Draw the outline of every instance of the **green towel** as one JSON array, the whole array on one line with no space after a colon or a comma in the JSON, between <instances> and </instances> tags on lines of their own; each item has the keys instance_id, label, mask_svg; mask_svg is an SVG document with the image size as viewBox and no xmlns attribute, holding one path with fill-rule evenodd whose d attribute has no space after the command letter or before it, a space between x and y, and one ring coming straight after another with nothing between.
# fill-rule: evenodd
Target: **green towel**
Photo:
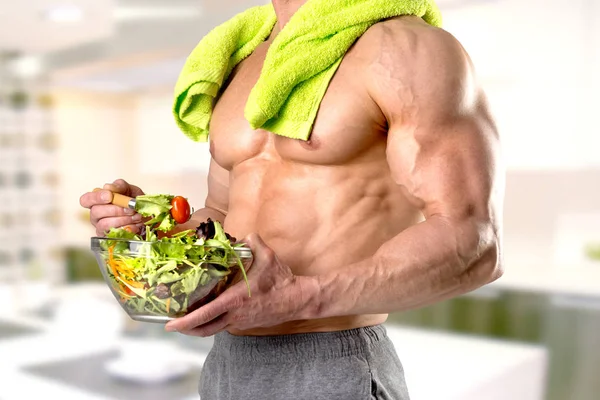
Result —
<instances>
[{"instance_id":1,"label":"green towel","mask_svg":"<svg viewBox=\"0 0 600 400\"><path fill-rule=\"evenodd\" d=\"M292 17L272 43L267 54L260 77L250 94L245 109L245 116L253 129L264 129L279 135L302 140L308 140L321 101L331 80L348 49L370 26L384 19L402 15L416 15L434 26L441 26L441 15L433 0L309 0ZM194 141L207 141L209 126L215 99L234 67L251 53L269 37L277 21L273 6L269 4L252 8L236 16L213 30L201 40L186 61L175 88L174 115L179 128Z\"/></svg>"}]
</instances>

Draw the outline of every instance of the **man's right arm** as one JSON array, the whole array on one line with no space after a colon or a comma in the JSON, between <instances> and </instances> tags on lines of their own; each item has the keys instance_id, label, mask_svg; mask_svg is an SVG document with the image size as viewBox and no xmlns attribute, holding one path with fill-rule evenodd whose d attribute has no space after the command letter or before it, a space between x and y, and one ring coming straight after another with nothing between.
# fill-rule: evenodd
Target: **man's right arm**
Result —
<instances>
[{"instance_id":1,"label":"man's right arm","mask_svg":"<svg viewBox=\"0 0 600 400\"><path fill-rule=\"evenodd\" d=\"M90 221L95 228L98 236L104 236L110 228L127 227L135 232L139 232L143 225L141 216L132 210L126 209L110 204L111 197L107 190L133 197L144 194L142 190L136 186L132 185L121 179L119 179L111 184L104 185L103 190L98 192L89 192L82 195L80 199L81 206L90 209ZM229 172L218 165L215 161L211 159L208 176L208 193L205 203L205 207L196 211L188 222L178 225L169 233L174 233L189 229L194 229L209 218L223 223L228 211L229 193Z\"/></svg>"},{"instance_id":2,"label":"man's right arm","mask_svg":"<svg viewBox=\"0 0 600 400\"><path fill-rule=\"evenodd\" d=\"M196 228L201 223L210 218L214 221L218 221L223 224L228 211L229 197L229 172L220 166L211 158L207 180L208 186L208 193L205 202L205 207L194 212L191 218L187 223L179 225L176 229L178 231Z\"/></svg>"}]
</instances>

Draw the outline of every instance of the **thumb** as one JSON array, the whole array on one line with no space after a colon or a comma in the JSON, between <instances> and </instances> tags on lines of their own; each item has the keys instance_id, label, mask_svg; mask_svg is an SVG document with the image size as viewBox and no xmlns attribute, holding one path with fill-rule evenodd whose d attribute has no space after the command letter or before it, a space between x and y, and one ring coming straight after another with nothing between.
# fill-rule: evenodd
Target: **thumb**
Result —
<instances>
[{"instance_id":1,"label":"thumb","mask_svg":"<svg viewBox=\"0 0 600 400\"><path fill-rule=\"evenodd\" d=\"M251 233L241 240L241 243L243 243L248 247L253 250L258 250L262 247L265 246L264 242L260 236L256 233Z\"/></svg>"},{"instance_id":2,"label":"thumb","mask_svg":"<svg viewBox=\"0 0 600 400\"><path fill-rule=\"evenodd\" d=\"M130 184L123 179L116 179L113 183L105 184L103 188L110 191L132 197L136 197L144 194L142 190L138 187Z\"/></svg>"},{"instance_id":3,"label":"thumb","mask_svg":"<svg viewBox=\"0 0 600 400\"><path fill-rule=\"evenodd\" d=\"M109 190L115 193L117 193L128 196L130 193L130 186L125 180L121 179L117 179L112 183L108 183L104 185L103 189Z\"/></svg>"},{"instance_id":4,"label":"thumb","mask_svg":"<svg viewBox=\"0 0 600 400\"><path fill-rule=\"evenodd\" d=\"M251 249L254 260L259 261L272 261L275 257L273 250L269 247L257 233L252 233L242 240L243 244L244 243Z\"/></svg>"}]
</instances>

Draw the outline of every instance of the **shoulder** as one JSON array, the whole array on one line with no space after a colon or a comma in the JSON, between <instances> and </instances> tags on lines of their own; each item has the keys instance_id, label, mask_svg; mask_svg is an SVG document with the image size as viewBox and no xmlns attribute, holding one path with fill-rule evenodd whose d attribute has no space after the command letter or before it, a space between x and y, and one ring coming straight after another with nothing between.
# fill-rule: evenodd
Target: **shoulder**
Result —
<instances>
[{"instance_id":1,"label":"shoulder","mask_svg":"<svg viewBox=\"0 0 600 400\"><path fill-rule=\"evenodd\" d=\"M471 97L469 91L475 88L474 81L474 71L469 56L457 39L447 31L434 27L415 17L398 17L375 24L363 36L361 46L369 51L364 59L366 63L364 67L368 89L377 103L383 108L396 107L399 101L405 104L409 101L423 103L434 101L451 106L462 102L464 96Z\"/></svg>"},{"instance_id":2,"label":"shoulder","mask_svg":"<svg viewBox=\"0 0 600 400\"><path fill-rule=\"evenodd\" d=\"M450 33L440 28L434 27L426 23L418 17L406 16L386 20L372 26L362 37L363 46L371 48L371 61L390 67L410 69L419 69L425 66L434 67L442 66L446 69L451 66L457 66L468 67L469 61L466 52L457 39Z\"/></svg>"}]
</instances>

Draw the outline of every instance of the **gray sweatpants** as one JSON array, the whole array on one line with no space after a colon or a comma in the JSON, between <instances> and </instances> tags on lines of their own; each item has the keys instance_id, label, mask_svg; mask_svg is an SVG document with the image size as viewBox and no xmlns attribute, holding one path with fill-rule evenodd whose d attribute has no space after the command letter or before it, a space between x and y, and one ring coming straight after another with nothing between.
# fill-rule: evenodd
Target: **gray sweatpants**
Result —
<instances>
[{"instance_id":1,"label":"gray sweatpants","mask_svg":"<svg viewBox=\"0 0 600 400\"><path fill-rule=\"evenodd\" d=\"M336 332L299 334L263 337L238 337L225 332L216 334L213 347L206 360L202 371L199 388L201 400L371 400L408 400L409 396L405 382L403 368L392 343L382 325Z\"/></svg>"}]
</instances>

